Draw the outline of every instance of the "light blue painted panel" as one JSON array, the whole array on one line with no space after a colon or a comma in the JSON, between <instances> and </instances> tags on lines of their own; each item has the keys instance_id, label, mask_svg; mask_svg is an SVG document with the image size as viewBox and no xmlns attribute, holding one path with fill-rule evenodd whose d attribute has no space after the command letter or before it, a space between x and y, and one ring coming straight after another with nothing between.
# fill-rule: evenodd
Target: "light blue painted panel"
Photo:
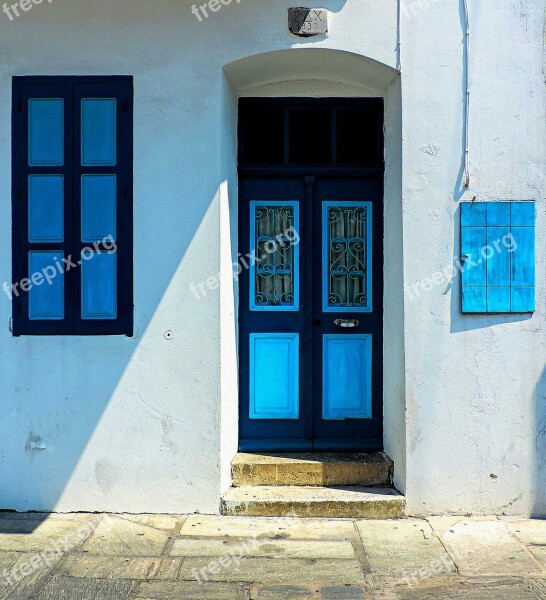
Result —
<instances>
[{"instance_id":1,"label":"light blue painted panel","mask_svg":"<svg viewBox=\"0 0 546 600\"><path fill-rule=\"evenodd\" d=\"M462 287L462 312L475 313L480 313L487 312L487 287Z\"/></svg>"},{"instance_id":2,"label":"light blue painted panel","mask_svg":"<svg viewBox=\"0 0 546 600\"><path fill-rule=\"evenodd\" d=\"M29 241L33 243L48 242L63 242L64 232L64 179L62 175L31 175L28 182L29 190L28 194L29 222Z\"/></svg>"},{"instance_id":3,"label":"light blue painted panel","mask_svg":"<svg viewBox=\"0 0 546 600\"><path fill-rule=\"evenodd\" d=\"M512 287L533 287L535 284L535 227L514 227L512 230L512 235L517 247L511 254Z\"/></svg>"},{"instance_id":4,"label":"light blue painted panel","mask_svg":"<svg viewBox=\"0 0 546 600\"><path fill-rule=\"evenodd\" d=\"M511 226L526 226L535 227L535 202L511 202Z\"/></svg>"},{"instance_id":5,"label":"light blue painted panel","mask_svg":"<svg viewBox=\"0 0 546 600\"><path fill-rule=\"evenodd\" d=\"M29 291L29 320L62 320L64 316L64 272L59 271L57 263L62 264L63 252L47 252L38 251L29 253L29 278L35 281ZM50 282L44 277L44 273L48 273Z\"/></svg>"},{"instance_id":6,"label":"light blue painted panel","mask_svg":"<svg viewBox=\"0 0 546 600\"><path fill-rule=\"evenodd\" d=\"M461 203L461 226L486 226L486 203L475 202L471 203Z\"/></svg>"},{"instance_id":7,"label":"light blue painted panel","mask_svg":"<svg viewBox=\"0 0 546 600\"><path fill-rule=\"evenodd\" d=\"M90 320L103 319L115 319L117 315L117 257L115 252L111 253L92 253L86 255L86 261L82 255L82 271L81 286L82 300L81 313L82 319Z\"/></svg>"},{"instance_id":8,"label":"light blue painted panel","mask_svg":"<svg viewBox=\"0 0 546 600\"><path fill-rule=\"evenodd\" d=\"M535 202L490 202L488 203L462 203L461 208L461 256L468 254L470 259L465 266L462 276L462 312L485 313L534 312L535 306ZM487 227L482 227L484 209ZM485 274L482 266L486 265Z\"/></svg>"},{"instance_id":9,"label":"light blue painted panel","mask_svg":"<svg viewBox=\"0 0 546 600\"><path fill-rule=\"evenodd\" d=\"M39 98L37 99L29 99L29 117L28 161L30 166L60 166L64 164L64 99L49 99Z\"/></svg>"},{"instance_id":10,"label":"light blue painted panel","mask_svg":"<svg viewBox=\"0 0 546 600\"><path fill-rule=\"evenodd\" d=\"M349 335L337 334L328 334L323 336L323 420L363 419L372 417L372 334Z\"/></svg>"},{"instance_id":11,"label":"light blue painted panel","mask_svg":"<svg viewBox=\"0 0 546 600\"><path fill-rule=\"evenodd\" d=\"M487 285L486 278L486 261L482 259L481 250L485 247L487 238L485 227L462 227L461 232L461 258L467 257L464 263L464 267L462 273L462 283L463 287L467 286L476 287L484 287Z\"/></svg>"},{"instance_id":12,"label":"light blue painted panel","mask_svg":"<svg viewBox=\"0 0 546 600\"><path fill-rule=\"evenodd\" d=\"M323 311L336 313L351 312L371 313L373 309L373 206L371 202L337 201L325 201L322 210L322 297ZM362 227L355 225L355 221L341 228L332 237L330 212L332 208L365 209L366 217ZM356 228L362 230L355 235ZM337 291L331 288L338 287Z\"/></svg>"},{"instance_id":13,"label":"light blue painted panel","mask_svg":"<svg viewBox=\"0 0 546 600\"><path fill-rule=\"evenodd\" d=\"M299 415L299 334L287 333L258 333L250 335L250 419L297 419Z\"/></svg>"},{"instance_id":14,"label":"light blue painted panel","mask_svg":"<svg viewBox=\"0 0 546 600\"><path fill-rule=\"evenodd\" d=\"M116 99L100 98L90 99L85 97L81 102L81 110L82 114L81 121L81 158L83 166L112 166L116 164Z\"/></svg>"},{"instance_id":15,"label":"light blue painted panel","mask_svg":"<svg viewBox=\"0 0 546 600\"><path fill-rule=\"evenodd\" d=\"M487 287L487 312L492 313L505 313L511 311L511 290L509 286L507 287Z\"/></svg>"},{"instance_id":16,"label":"light blue painted panel","mask_svg":"<svg viewBox=\"0 0 546 600\"><path fill-rule=\"evenodd\" d=\"M109 236L116 240L116 175L83 175L81 182L81 236L83 242L92 242L102 240Z\"/></svg>"},{"instance_id":17,"label":"light blue painted panel","mask_svg":"<svg viewBox=\"0 0 546 600\"><path fill-rule=\"evenodd\" d=\"M526 313L535 311L535 287L513 287L511 290L511 312L517 312Z\"/></svg>"},{"instance_id":18,"label":"light blue painted panel","mask_svg":"<svg viewBox=\"0 0 546 600\"><path fill-rule=\"evenodd\" d=\"M502 242L502 239L510 233L510 227L487 227L487 258L486 262L487 274L487 285L495 287L510 287L511 273L510 275L511 258L511 254Z\"/></svg>"},{"instance_id":19,"label":"light blue painted panel","mask_svg":"<svg viewBox=\"0 0 546 600\"><path fill-rule=\"evenodd\" d=\"M300 286L299 201L250 201L250 256L256 256L258 260L250 260L250 291L249 306L251 311L299 311ZM269 233L273 233L268 242L264 242L257 227L257 216L260 211L276 212L277 216L269 221ZM283 218L278 217L284 209L291 209L292 216Z\"/></svg>"},{"instance_id":20,"label":"light blue painted panel","mask_svg":"<svg viewBox=\"0 0 546 600\"><path fill-rule=\"evenodd\" d=\"M490 202L486 203L487 210L487 227L510 227L511 221L511 215L510 202Z\"/></svg>"}]
</instances>

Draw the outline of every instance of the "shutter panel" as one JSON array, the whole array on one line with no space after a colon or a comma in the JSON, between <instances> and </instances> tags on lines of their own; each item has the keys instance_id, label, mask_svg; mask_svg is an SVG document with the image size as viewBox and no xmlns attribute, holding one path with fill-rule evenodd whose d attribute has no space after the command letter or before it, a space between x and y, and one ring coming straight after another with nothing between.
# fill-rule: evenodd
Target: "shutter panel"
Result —
<instances>
[{"instance_id":1,"label":"shutter panel","mask_svg":"<svg viewBox=\"0 0 546 600\"><path fill-rule=\"evenodd\" d=\"M533 312L535 308L535 207L534 202L488 202L484 203L461 203L461 260L463 264L461 280L461 313L514 313Z\"/></svg>"}]
</instances>

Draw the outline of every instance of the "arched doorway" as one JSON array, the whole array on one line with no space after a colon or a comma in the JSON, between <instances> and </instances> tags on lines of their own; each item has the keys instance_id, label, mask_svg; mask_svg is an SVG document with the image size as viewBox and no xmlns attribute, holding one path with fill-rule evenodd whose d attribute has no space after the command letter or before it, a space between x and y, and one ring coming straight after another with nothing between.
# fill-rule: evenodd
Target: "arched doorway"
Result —
<instances>
[{"instance_id":1,"label":"arched doorway","mask_svg":"<svg viewBox=\"0 0 546 600\"><path fill-rule=\"evenodd\" d=\"M250 98L306 99L310 109L314 98L339 99L340 106L348 99L381 99L385 107L385 148L386 172L385 181L379 185L385 209L385 246L387 257L381 260L389 265L385 272L384 310L389 313L383 328L384 338L383 348L378 347L377 353L382 356L385 367L383 376L375 374L381 381L375 386L383 389L381 396L386 398L384 409L378 408L379 414L385 418L384 436L368 447L380 447L381 442L390 454L403 459L405 431L404 421L403 324L402 260L401 221L400 182L401 178L400 87L397 72L391 68L364 57L342 51L318 49L293 49L273 52L241 59L225 67L226 80L225 119L231 124L225 130L223 167L229 193L227 199L231 224L231 259L236 259L244 236L250 241L250 213L242 220L239 205L239 191L244 194L244 182L237 176L237 119L239 102L251 102ZM241 366L245 361L248 366L248 378L240 377L239 389L250 390L250 340L246 353L242 351L243 337L250 337L241 320L239 324L238 354ZM250 282L244 290L241 281L234 291L236 310L239 314L244 300L250 309ZM244 440L243 419L250 419L250 394L248 402L243 402L240 415L242 440ZM274 429L275 422L282 430L284 425L271 417L263 427L265 431ZM265 322L284 311L249 311L266 315ZM247 446L259 448L288 448L282 441L281 445ZM366 343L363 339L356 346L359 352L366 352ZM345 328L337 335L359 335ZM304 318L312 322L322 318L307 314ZM342 418L330 420L335 424L349 421ZM334 447L344 447L342 435ZM322 257L323 251L317 250L315 243L314 255ZM324 348L324 344L310 344L315 349ZM275 333L295 333L285 328ZM347 194L333 191L331 197ZM226 404L234 408L233 397ZM261 195L258 189L249 195ZM324 384L324 372L318 377ZM325 406L321 398L320 409ZM304 179L301 187L307 188ZM348 315L359 321L358 316ZM338 315L342 320L347 315ZM362 448L368 445L356 444Z\"/></svg>"}]
</instances>

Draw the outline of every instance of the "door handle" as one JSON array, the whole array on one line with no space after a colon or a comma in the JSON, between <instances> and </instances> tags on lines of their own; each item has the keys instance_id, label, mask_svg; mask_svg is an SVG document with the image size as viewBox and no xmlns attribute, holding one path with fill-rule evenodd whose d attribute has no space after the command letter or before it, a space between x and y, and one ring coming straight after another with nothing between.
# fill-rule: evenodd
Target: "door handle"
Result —
<instances>
[{"instance_id":1,"label":"door handle","mask_svg":"<svg viewBox=\"0 0 546 600\"><path fill-rule=\"evenodd\" d=\"M336 319L334 322L335 325L342 328L353 328L358 327L359 323L359 320L355 319Z\"/></svg>"}]
</instances>

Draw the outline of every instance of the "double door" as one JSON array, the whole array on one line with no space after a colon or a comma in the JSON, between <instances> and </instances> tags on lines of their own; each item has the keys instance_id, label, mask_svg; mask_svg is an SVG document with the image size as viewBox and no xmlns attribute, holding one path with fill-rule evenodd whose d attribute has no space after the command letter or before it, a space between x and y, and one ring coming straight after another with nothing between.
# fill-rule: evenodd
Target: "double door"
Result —
<instances>
[{"instance_id":1,"label":"double door","mask_svg":"<svg viewBox=\"0 0 546 600\"><path fill-rule=\"evenodd\" d=\"M239 220L239 315L240 449L248 451L382 450L383 216L383 178L362 178L315 176L311 175L294 177L245 177L240 179Z\"/></svg>"}]
</instances>

